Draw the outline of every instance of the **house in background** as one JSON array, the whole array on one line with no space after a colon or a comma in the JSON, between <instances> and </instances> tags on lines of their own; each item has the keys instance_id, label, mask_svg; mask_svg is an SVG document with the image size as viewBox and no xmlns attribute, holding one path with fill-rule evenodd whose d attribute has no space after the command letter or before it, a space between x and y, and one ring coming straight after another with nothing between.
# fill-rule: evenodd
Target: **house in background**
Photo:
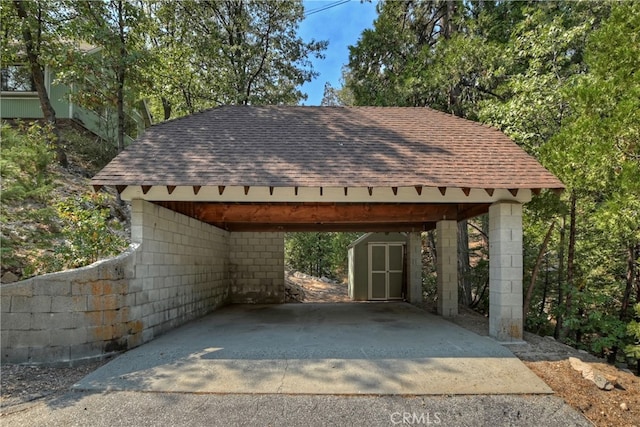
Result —
<instances>
[{"instance_id":1,"label":"house in background","mask_svg":"<svg viewBox=\"0 0 640 427\"><path fill-rule=\"evenodd\" d=\"M55 71L46 66L44 75L45 79L45 86L57 119L67 119L72 120L101 138L108 141L115 141L117 133L117 116L115 112L107 110L98 112L81 107L74 102L71 95L76 88L55 81ZM3 64L0 74L1 89L0 98L0 119L42 119L43 115L38 96L28 65L24 64ZM146 128L151 125L151 116L144 101L140 101L135 105L125 105L125 145L129 144L144 132ZM97 54L99 49L84 48L86 54Z\"/></svg>"}]
</instances>

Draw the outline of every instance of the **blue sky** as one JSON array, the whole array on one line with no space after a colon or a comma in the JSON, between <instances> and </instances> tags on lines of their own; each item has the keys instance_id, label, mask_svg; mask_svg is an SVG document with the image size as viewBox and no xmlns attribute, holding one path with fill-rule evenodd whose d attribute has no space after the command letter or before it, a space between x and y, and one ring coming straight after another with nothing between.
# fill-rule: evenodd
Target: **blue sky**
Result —
<instances>
[{"instance_id":1,"label":"blue sky","mask_svg":"<svg viewBox=\"0 0 640 427\"><path fill-rule=\"evenodd\" d=\"M323 96L324 86L327 81L334 87L340 87L341 67L348 62L349 51L347 46L356 44L364 28L372 28L373 22L377 15L375 9L377 1L367 2L360 2L360 0L352 0L346 3L315 13L309 14L300 25L298 34L304 41L317 40L329 40L329 45L325 53L325 59L312 59L314 68L320 75L311 82L302 86L302 91L308 94L308 98L302 105L320 105ZM311 0L303 2L306 13L335 3L339 0Z\"/></svg>"}]
</instances>

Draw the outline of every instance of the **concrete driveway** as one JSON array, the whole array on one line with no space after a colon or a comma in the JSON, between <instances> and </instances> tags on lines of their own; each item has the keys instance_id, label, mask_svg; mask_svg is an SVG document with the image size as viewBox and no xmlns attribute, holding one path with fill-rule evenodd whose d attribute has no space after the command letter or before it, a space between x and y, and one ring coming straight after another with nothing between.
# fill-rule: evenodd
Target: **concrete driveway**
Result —
<instances>
[{"instance_id":1,"label":"concrete driveway","mask_svg":"<svg viewBox=\"0 0 640 427\"><path fill-rule=\"evenodd\" d=\"M507 349L488 337L481 337L439 317L405 303L350 303L334 304L237 305L225 307L203 318L176 329L144 345L123 354L86 377L73 387L77 390L99 391L108 390L200 393L375 395L482 394L545 394L553 391Z\"/></svg>"}]
</instances>

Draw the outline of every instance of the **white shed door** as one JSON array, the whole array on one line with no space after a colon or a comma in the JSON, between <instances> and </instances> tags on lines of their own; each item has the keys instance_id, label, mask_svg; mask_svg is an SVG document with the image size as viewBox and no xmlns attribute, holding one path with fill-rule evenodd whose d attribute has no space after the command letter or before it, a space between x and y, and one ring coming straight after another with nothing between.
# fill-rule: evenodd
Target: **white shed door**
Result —
<instances>
[{"instance_id":1,"label":"white shed door","mask_svg":"<svg viewBox=\"0 0 640 427\"><path fill-rule=\"evenodd\" d=\"M402 299L402 284L403 280L404 252L402 244L392 243L371 243L368 247L369 275L369 300L378 300Z\"/></svg>"}]
</instances>

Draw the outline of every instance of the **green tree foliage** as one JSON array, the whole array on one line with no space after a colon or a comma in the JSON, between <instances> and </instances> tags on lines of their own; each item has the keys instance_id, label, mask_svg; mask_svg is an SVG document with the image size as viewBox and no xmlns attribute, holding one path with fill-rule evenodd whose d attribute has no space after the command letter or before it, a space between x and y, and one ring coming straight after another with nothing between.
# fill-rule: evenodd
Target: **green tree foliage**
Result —
<instances>
[{"instance_id":1,"label":"green tree foliage","mask_svg":"<svg viewBox=\"0 0 640 427\"><path fill-rule=\"evenodd\" d=\"M342 279L346 277L347 267L347 251L348 245L362 235L362 233L348 232L299 232L297 233L287 233L285 239L285 262L288 268L319 277L325 276Z\"/></svg>"},{"instance_id":2,"label":"green tree foliage","mask_svg":"<svg viewBox=\"0 0 640 427\"><path fill-rule=\"evenodd\" d=\"M578 231L580 238L577 247L581 261L593 267L578 266L577 281L569 290L587 301L572 310L577 337L586 334L585 340L598 350L609 352L614 358L624 336L625 323L629 321L628 309L631 303L632 291L636 289L636 298L640 296L640 287L636 273L640 240L640 78L637 71L640 67L640 7L633 2L613 6L611 14L588 39L584 61L588 72L574 75L563 91L571 112L560 131L542 147L542 156L550 168L561 177L575 195L580 213ZM609 304L612 297L620 301L620 305ZM596 333L596 338L589 340L589 333ZM603 259L609 260L606 265L600 264Z\"/></svg>"},{"instance_id":3,"label":"green tree foliage","mask_svg":"<svg viewBox=\"0 0 640 427\"><path fill-rule=\"evenodd\" d=\"M64 44L61 40L59 15L55 12L60 6L58 2L46 1L16 1L10 2L4 0L0 6L0 20L2 27L0 38L2 47L0 57L0 62L4 65L19 65L28 67L33 85L38 94L43 117L51 126L48 135L49 140L57 154L57 159L61 165L67 166L68 162L62 140L56 126L56 113L52 106L45 82L45 67L51 63L53 57L58 53Z\"/></svg>"},{"instance_id":4,"label":"green tree foliage","mask_svg":"<svg viewBox=\"0 0 640 427\"><path fill-rule=\"evenodd\" d=\"M102 193L95 193L66 199L56 204L56 210L63 223L62 232L64 243L56 248L55 252L50 262L58 264L63 268L74 268L91 264L99 259L119 254L126 245L125 240L113 232L119 225L112 217L107 202L107 197Z\"/></svg>"},{"instance_id":5,"label":"green tree foliage","mask_svg":"<svg viewBox=\"0 0 640 427\"><path fill-rule=\"evenodd\" d=\"M165 120L215 106L233 104L296 104L307 97L299 88L316 76L310 58L321 56L328 43L324 41L304 41L297 34L298 23L304 18L302 2L298 0L272 1L249 0L199 1L144 0L138 1L114 0L101 1L79 0L47 1L2 3L3 39L2 61L6 63L24 53L28 44L21 31L29 28L39 71L43 71L45 65L55 66L60 82L74 85L75 102L103 116L114 112L119 127L114 139L120 149L124 146L124 136L127 126L124 105L132 106L145 97L161 113L156 116ZM15 10L23 8L29 19L20 18ZM88 49L97 54L86 54Z\"/></svg>"},{"instance_id":6,"label":"green tree foliage","mask_svg":"<svg viewBox=\"0 0 640 427\"><path fill-rule=\"evenodd\" d=\"M513 16L520 17L522 5L515 2L473 2L428 0L412 2L382 2L373 29L365 30L356 46L350 47L350 60L345 74L345 85L353 94L356 105L428 106L464 117L476 118L479 100L497 96L494 90L501 77L502 66L500 53L504 47Z\"/></svg>"},{"instance_id":7,"label":"green tree foliage","mask_svg":"<svg viewBox=\"0 0 640 427\"><path fill-rule=\"evenodd\" d=\"M296 35L297 24L303 19L303 7L300 1L276 1L230 0L211 2L189 1L177 2L167 1L146 1L148 12L153 19L149 38L156 58L155 67L148 70L153 89L152 94L161 101L164 118L191 113L208 107L233 104L296 104L307 97L298 88L316 76L311 65L310 56L320 57L327 43L314 41L306 42Z\"/></svg>"},{"instance_id":8,"label":"green tree foliage","mask_svg":"<svg viewBox=\"0 0 640 427\"><path fill-rule=\"evenodd\" d=\"M85 45L83 49L78 48L68 49L65 56L59 57L56 66L59 71L59 80L78 87L72 94L78 104L108 119L113 115L117 125L113 138L118 150L123 150L125 143L125 136L128 132L125 105L134 106L143 95L144 89L150 86L143 78L143 70L150 66L149 53L143 37L147 18L137 3L123 0L113 0L97 2L86 0L73 0L66 3L60 13L68 17L65 31L68 38L79 44Z\"/></svg>"}]
</instances>

